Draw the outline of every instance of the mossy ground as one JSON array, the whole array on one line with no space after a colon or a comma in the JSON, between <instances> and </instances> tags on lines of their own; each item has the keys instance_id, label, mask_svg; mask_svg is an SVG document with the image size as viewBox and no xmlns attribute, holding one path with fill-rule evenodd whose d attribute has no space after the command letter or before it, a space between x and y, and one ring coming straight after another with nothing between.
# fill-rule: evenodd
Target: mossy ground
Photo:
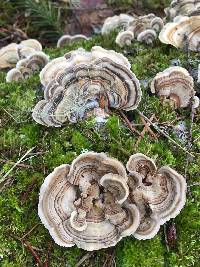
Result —
<instances>
[{"instance_id":1,"label":"mossy ground","mask_svg":"<svg viewBox=\"0 0 200 267\"><path fill-rule=\"evenodd\" d=\"M5 73L1 72L0 77L0 110L1 114L0 129L0 149L1 153L0 162L2 166L1 174L4 175L12 166L11 162L15 162L31 148L35 147L31 158L22 163L29 165L28 168L16 167L8 177L13 183L2 192L0 196L0 267L26 267L36 266L35 261L30 253L18 239L35 226L38 226L24 239L30 242L32 246L37 248L41 259L44 260L50 242L52 242L52 248L50 254L50 266L54 267L65 266L74 266L86 252L75 247L69 249L60 247L53 242L48 232L40 222L37 211L39 189L45 177L57 166L64 163L69 163L84 150L90 150L98 152L105 152L125 163L130 155L136 152L142 152L154 158L159 166L166 164L174 168L180 173L184 175L187 158L186 154L175 146L166 138L160 135L153 141L147 132L137 148L134 144L138 138L138 134L133 134L126 126L118 114L114 111L106 125L99 129L95 127L93 120L85 121L75 125L66 123L62 128L46 128L34 122L31 116L31 110L42 96L42 92L38 75L32 77L23 83L5 83ZM200 133L199 128L200 118L198 110L195 118L192 132L194 141L192 149L195 154L195 158L190 163L187 169L187 174L191 191L187 198L187 202L185 207L175 220L177 231L177 248L167 253L163 240L163 227L154 239L146 241L139 241L131 237L125 238L116 246L115 253L116 266L120 267L179 266L200 266L200 243L199 239L200 233L199 229L200 225L200 187L193 184L199 181L200 147ZM82 46L88 50L94 45L100 45L105 48L125 53L132 64L132 70L140 80L145 80L153 77L159 71L163 70L170 65L172 59L179 59L182 66L186 66L186 56L183 52L172 47L163 45L158 41L151 47L137 43L126 49L121 49L115 45L114 34L106 37L97 36L89 41L71 45L63 49L47 49L46 52L53 58L78 47ZM173 134L173 126L180 121L185 121L188 128L190 123L190 108L176 112L167 107L163 107L158 98L149 94L149 88L143 88L143 97L139 108L149 119L153 113L160 123L175 121L170 127L165 126L165 131L173 137L176 141L181 142ZM102 266L109 250L103 250L95 252L91 260L86 261L85 266ZM135 123L141 123L138 112L129 112L128 116L132 118ZM195 67L197 67L196 56L192 54L191 59ZM183 141L181 144L184 148L188 143ZM142 131L143 126L138 126L137 130Z\"/></svg>"}]
</instances>

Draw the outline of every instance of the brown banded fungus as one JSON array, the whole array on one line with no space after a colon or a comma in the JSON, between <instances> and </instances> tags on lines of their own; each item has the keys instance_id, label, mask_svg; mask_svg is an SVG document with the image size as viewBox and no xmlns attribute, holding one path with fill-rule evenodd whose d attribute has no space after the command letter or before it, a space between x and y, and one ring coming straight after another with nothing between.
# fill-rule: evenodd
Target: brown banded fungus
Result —
<instances>
[{"instance_id":1,"label":"brown banded fungus","mask_svg":"<svg viewBox=\"0 0 200 267\"><path fill-rule=\"evenodd\" d=\"M15 81L17 82L26 79L32 75L33 73L41 71L48 62L49 61L49 57L43 52L39 51L40 52L34 52L29 55L29 56L18 61L15 68L14 68L7 72L6 81L9 82Z\"/></svg>"},{"instance_id":2,"label":"brown banded fungus","mask_svg":"<svg viewBox=\"0 0 200 267\"><path fill-rule=\"evenodd\" d=\"M190 17L184 16L177 16L179 17L175 17L173 22L171 23L167 23L163 28L159 35L159 38L161 42L166 44L170 44L176 47L177 48L181 48L188 47L189 50L197 52L200 52L200 16L194 16Z\"/></svg>"},{"instance_id":3,"label":"brown banded fungus","mask_svg":"<svg viewBox=\"0 0 200 267\"><path fill-rule=\"evenodd\" d=\"M53 60L41 71L40 76L41 82L44 86L44 100L40 101L35 107L33 111L33 117L35 121L46 126L52 126L57 127L61 126L64 122L68 121L75 123L79 120L96 113L103 114L108 112L110 108L126 110L134 110L139 104L141 97L141 91L138 79L130 69L130 64L127 59L123 55L111 50L106 50L100 47L94 46L89 53L83 49L79 49L68 53L64 56Z\"/></svg>"},{"instance_id":4,"label":"brown banded fungus","mask_svg":"<svg viewBox=\"0 0 200 267\"><path fill-rule=\"evenodd\" d=\"M175 67L170 67L159 73L155 76L151 83L151 91L152 93L156 93L163 102L168 102L175 108L184 108L190 105L193 100L194 102L194 108L198 107L199 101L199 100L197 96L195 96L194 86L194 82L192 77L190 75L187 70L183 68L178 66L173 66Z\"/></svg>"},{"instance_id":5,"label":"brown banded fungus","mask_svg":"<svg viewBox=\"0 0 200 267\"><path fill-rule=\"evenodd\" d=\"M58 48L63 47L68 44L72 42L77 42L83 40L89 40L89 38L84 35L80 34L76 34L78 35L65 35L61 36L57 42L57 46Z\"/></svg>"},{"instance_id":6,"label":"brown banded fungus","mask_svg":"<svg viewBox=\"0 0 200 267\"><path fill-rule=\"evenodd\" d=\"M165 13L168 19L171 21L177 16L183 15L184 16L193 16L200 15L200 0L173 0L170 5L170 6L165 9Z\"/></svg>"},{"instance_id":7,"label":"brown banded fungus","mask_svg":"<svg viewBox=\"0 0 200 267\"><path fill-rule=\"evenodd\" d=\"M127 169L129 172L129 182L128 182L130 191L128 203L134 203L138 208L140 212L141 220L140 224L137 230L133 235L138 239L149 239L154 237L159 230L161 224L162 225L171 218L175 218L179 214L185 203L186 199L186 193L187 185L184 178L174 170L167 166L162 167L157 170L156 166L152 159L140 153L138 153L131 156L127 164Z\"/></svg>"},{"instance_id":8,"label":"brown banded fungus","mask_svg":"<svg viewBox=\"0 0 200 267\"><path fill-rule=\"evenodd\" d=\"M130 45L131 41L135 39L140 42L144 42L148 44L150 44L157 38L157 34L160 32L163 27L163 22L161 18L156 16L153 14L148 14L148 15L137 17L139 18L134 18L134 20L130 21L124 31L122 30L118 35L116 39L116 43L120 45L121 47L125 45ZM132 35L129 33L132 32Z\"/></svg>"},{"instance_id":9,"label":"brown banded fungus","mask_svg":"<svg viewBox=\"0 0 200 267\"><path fill-rule=\"evenodd\" d=\"M71 166L67 165L62 165L56 168L45 180L41 188L38 208L40 217L43 223L50 233L55 242L60 245L66 247L70 247L76 245L81 248L90 251L108 247L116 245L124 236L128 236L134 233L139 226L140 218L139 212L137 208L134 204L130 204L126 201L129 191L127 184L127 180L126 171L123 165L115 159L110 158L103 153L96 153L90 152L81 155L74 160Z\"/></svg>"},{"instance_id":10,"label":"brown banded fungus","mask_svg":"<svg viewBox=\"0 0 200 267\"><path fill-rule=\"evenodd\" d=\"M105 20L101 31L103 35L108 34L113 30L117 28L120 28L127 27L128 23L134 20L134 17L126 14L120 14L119 16L115 15L116 16L106 18L106 20Z\"/></svg>"},{"instance_id":11,"label":"brown banded fungus","mask_svg":"<svg viewBox=\"0 0 200 267\"><path fill-rule=\"evenodd\" d=\"M15 65L19 60L28 56L32 53L36 51L40 51L42 50L42 46L41 45L37 40L33 39L29 39L21 42L20 44L12 43L0 49L0 69L9 68L15 66Z\"/></svg>"}]
</instances>

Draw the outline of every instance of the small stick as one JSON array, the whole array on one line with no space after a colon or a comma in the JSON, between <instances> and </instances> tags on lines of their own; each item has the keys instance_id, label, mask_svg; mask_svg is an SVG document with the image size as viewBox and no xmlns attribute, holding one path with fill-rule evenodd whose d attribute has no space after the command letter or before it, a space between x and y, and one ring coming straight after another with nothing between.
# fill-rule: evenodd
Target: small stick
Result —
<instances>
[{"instance_id":1,"label":"small stick","mask_svg":"<svg viewBox=\"0 0 200 267\"><path fill-rule=\"evenodd\" d=\"M14 165L17 163L8 160L0 159L0 162L2 163L11 164L9 165ZM33 168L33 166L25 164L20 163L16 166L20 167L25 168Z\"/></svg>"},{"instance_id":2,"label":"small stick","mask_svg":"<svg viewBox=\"0 0 200 267\"><path fill-rule=\"evenodd\" d=\"M191 184L187 186L189 188L193 186L200 186L200 182L196 182L196 183Z\"/></svg>"},{"instance_id":3,"label":"small stick","mask_svg":"<svg viewBox=\"0 0 200 267\"><path fill-rule=\"evenodd\" d=\"M108 254L105 261L103 265L103 267L111 267L113 261L115 256L115 251L113 248L110 254L109 252Z\"/></svg>"},{"instance_id":4,"label":"small stick","mask_svg":"<svg viewBox=\"0 0 200 267\"><path fill-rule=\"evenodd\" d=\"M143 117L141 117L142 122L145 124L144 131L146 131L146 130L150 132L151 136L155 139L157 138L156 134L152 131L150 127L149 128L150 124L148 122L147 124ZM150 119L152 122L155 117L155 114L153 114Z\"/></svg>"},{"instance_id":5,"label":"small stick","mask_svg":"<svg viewBox=\"0 0 200 267\"><path fill-rule=\"evenodd\" d=\"M35 259L37 263L38 263L40 267L44 266L43 265L38 254L36 252L28 241L24 241L24 243L29 251L30 251L32 255Z\"/></svg>"},{"instance_id":6,"label":"small stick","mask_svg":"<svg viewBox=\"0 0 200 267\"><path fill-rule=\"evenodd\" d=\"M46 255L46 259L43 265L43 267L49 267L50 265L49 264L50 252L52 248L52 242L49 242L47 251Z\"/></svg>"},{"instance_id":7,"label":"small stick","mask_svg":"<svg viewBox=\"0 0 200 267\"><path fill-rule=\"evenodd\" d=\"M167 251L168 253L170 249L169 250L169 246L167 236L167 229L166 224L163 225L164 233L165 244Z\"/></svg>"},{"instance_id":8,"label":"small stick","mask_svg":"<svg viewBox=\"0 0 200 267\"><path fill-rule=\"evenodd\" d=\"M144 114L137 109L135 110L137 111L139 115L143 116L145 120L149 122L154 128L156 130L164 136L169 140L175 145L185 152L186 153L190 155L192 157L196 157L179 144L172 138L162 130L155 124L150 121Z\"/></svg>"},{"instance_id":9,"label":"small stick","mask_svg":"<svg viewBox=\"0 0 200 267\"><path fill-rule=\"evenodd\" d=\"M188 150L190 151L192 147L193 143L192 134L193 125L195 113L194 102L192 98L191 105L190 122L188 138ZM185 169L185 177L187 182L189 178L188 175L188 171L189 163L194 159L192 158L188 155L187 154ZM188 189L188 193L191 197L191 192L189 187Z\"/></svg>"},{"instance_id":10,"label":"small stick","mask_svg":"<svg viewBox=\"0 0 200 267\"><path fill-rule=\"evenodd\" d=\"M132 125L127 117L124 113L123 111L119 110L119 113L129 128L132 132L134 132L138 133L139 136L140 134L140 132Z\"/></svg>"},{"instance_id":11,"label":"small stick","mask_svg":"<svg viewBox=\"0 0 200 267\"><path fill-rule=\"evenodd\" d=\"M140 135L136 143L135 144L137 147L147 131L151 132L150 131L150 130L152 131L151 134L152 136L152 132L153 133L153 137L156 138L156 136L153 132L150 128L149 126L151 125L148 123L147 124L143 117L140 117L144 125L144 127L141 133L140 134ZM152 122L153 118L154 120L155 114L153 114L150 119Z\"/></svg>"},{"instance_id":12,"label":"small stick","mask_svg":"<svg viewBox=\"0 0 200 267\"><path fill-rule=\"evenodd\" d=\"M38 222L37 224L33 226L30 230L21 237L20 240L22 240L32 232L39 224Z\"/></svg>"},{"instance_id":13,"label":"small stick","mask_svg":"<svg viewBox=\"0 0 200 267\"><path fill-rule=\"evenodd\" d=\"M5 112L17 123L19 122L14 118L15 117L11 115L7 110L2 107L1 107L4 111Z\"/></svg>"},{"instance_id":14,"label":"small stick","mask_svg":"<svg viewBox=\"0 0 200 267\"><path fill-rule=\"evenodd\" d=\"M89 252L85 254L79 261L75 266L76 267L82 266L83 262L87 260L88 259L93 256L94 252Z\"/></svg>"},{"instance_id":15,"label":"small stick","mask_svg":"<svg viewBox=\"0 0 200 267\"><path fill-rule=\"evenodd\" d=\"M14 168L18 166L18 164L20 164L23 159L36 147L33 147L27 151L13 166L12 167L2 178L2 180L0 180L1 183L11 172L12 172Z\"/></svg>"}]
</instances>

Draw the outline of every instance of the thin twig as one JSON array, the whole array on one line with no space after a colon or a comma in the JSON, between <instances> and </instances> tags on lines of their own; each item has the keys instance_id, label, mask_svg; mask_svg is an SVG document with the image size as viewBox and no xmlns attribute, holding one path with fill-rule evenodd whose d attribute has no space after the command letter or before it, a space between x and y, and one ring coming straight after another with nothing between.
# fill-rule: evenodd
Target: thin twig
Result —
<instances>
[{"instance_id":1,"label":"thin twig","mask_svg":"<svg viewBox=\"0 0 200 267\"><path fill-rule=\"evenodd\" d=\"M50 265L49 264L50 254L52 247L52 242L50 241L48 245L48 249L47 250L45 262L43 263L43 267L49 267Z\"/></svg>"},{"instance_id":2,"label":"thin twig","mask_svg":"<svg viewBox=\"0 0 200 267\"><path fill-rule=\"evenodd\" d=\"M200 186L200 182L196 182L196 183L191 184L187 186L189 188L193 186Z\"/></svg>"},{"instance_id":3,"label":"thin twig","mask_svg":"<svg viewBox=\"0 0 200 267\"><path fill-rule=\"evenodd\" d=\"M14 118L14 116L11 115L13 114L10 114L7 110L2 107L1 107L4 111L5 112L17 123L19 122Z\"/></svg>"},{"instance_id":4,"label":"thin twig","mask_svg":"<svg viewBox=\"0 0 200 267\"><path fill-rule=\"evenodd\" d=\"M149 122L146 123L146 122L143 117L140 117L144 125L144 127L141 133L140 134L139 138L138 139L135 144L137 146L138 146L144 136L146 132L150 132L153 137L156 138L156 136L152 130L151 130L149 126L150 126ZM153 118L154 120L155 114L153 114L150 119L152 122Z\"/></svg>"},{"instance_id":5,"label":"thin twig","mask_svg":"<svg viewBox=\"0 0 200 267\"><path fill-rule=\"evenodd\" d=\"M26 237L32 232L33 232L33 231L39 224L38 222L37 224L33 226L30 230L21 237L20 240L22 240Z\"/></svg>"},{"instance_id":6,"label":"thin twig","mask_svg":"<svg viewBox=\"0 0 200 267\"><path fill-rule=\"evenodd\" d=\"M155 139L158 137L156 135L149 126L151 125L148 123L147 124L143 117L141 117L142 122L145 124L145 128L144 126L145 130L146 130L150 133L153 138ZM153 114L150 119L152 122L155 117L155 114Z\"/></svg>"},{"instance_id":7,"label":"thin twig","mask_svg":"<svg viewBox=\"0 0 200 267\"><path fill-rule=\"evenodd\" d=\"M195 113L194 103L194 99L192 99L191 104L191 105L190 122L188 138L188 151L191 151L193 144L192 132L194 119ZM194 159L192 158L188 155L187 154L185 169L185 177L187 182L189 179L188 175L188 171L189 163ZM188 188L188 193L191 197L191 194L192 196L190 188Z\"/></svg>"},{"instance_id":8,"label":"thin twig","mask_svg":"<svg viewBox=\"0 0 200 267\"><path fill-rule=\"evenodd\" d=\"M12 167L2 178L2 180L0 180L1 183L13 170L15 168L19 165L17 164L20 164L23 159L32 151L34 151L32 150L36 147L33 147L27 151L13 166Z\"/></svg>"},{"instance_id":9,"label":"thin twig","mask_svg":"<svg viewBox=\"0 0 200 267\"><path fill-rule=\"evenodd\" d=\"M88 259L93 256L94 252L89 252L85 254L78 262L75 266L76 267L82 266L83 262L84 262Z\"/></svg>"},{"instance_id":10,"label":"thin twig","mask_svg":"<svg viewBox=\"0 0 200 267\"><path fill-rule=\"evenodd\" d=\"M140 132L132 125L127 117L124 113L123 111L119 110L119 113L127 125L131 131L135 133L136 132L140 137Z\"/></svg>"},{"instance_id":11,"label":"thin twig","mask_svg":"<svg viewBox=\"0 0 200 267\"><path fill-rule=\"evenodd\" d=\"M37 253L33 248L29 242L28 241L24 241L24 245L25 243L28 250L29 250L36 261L40 267L44 266L43 265L38 254Z\"/></svg>"},{"instance_id":12,"label":"thin twig","mask_svg":"<svg viewBox=\"0 0 200 267\"><path fill-rule=\"evenodd\" d=\"M17 164L16 163L8 160L0 159L0 162L3 163L13 165ZM24 168L29 168L27 169L32 168L33 168L33 166L25 164L20 163L16 166Z\"/></svg>"},{"instance_id":13,"label":"thin twig","mask_svg":"<svg viewBox=\"0 0 200 267\"><path fill-rule=\"evenodd\" d=\"M139 113L138 114L144 117L146 121L147 121L153 126L155 130L162 134L164 136L175 145L185 152L186 153L190 155L192 157L196 157L192 154L186 149L179 144L172 138L162 130L154 123L153 123L141 112L137 109L135 110Z\"/></svg>"}]
</instances>

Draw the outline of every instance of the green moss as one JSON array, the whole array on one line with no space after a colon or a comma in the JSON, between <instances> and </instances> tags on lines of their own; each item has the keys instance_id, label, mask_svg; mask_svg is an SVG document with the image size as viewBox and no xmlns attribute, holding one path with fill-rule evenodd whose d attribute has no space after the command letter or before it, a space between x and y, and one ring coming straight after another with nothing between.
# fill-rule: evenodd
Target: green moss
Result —
<instances>
[{"instance_id":1,"label":"green moss","mask_svg":"<svg viewBox=\"0 0 200 267\"><path fill-rule=\"evenodd\" d=\"M1 124L0 131L0 142L1 160L6 160L6 163L1 163L2 167L1 174L5 174L12 167L12 162L16 162L29 148L36 146L34 151L23 164L28 164L28 168L17 167L10 173L9 178L14 182L0 194L0 256L3 257L0 262L1 266L31 267L36 265L32 256L17 238L21 237L37 224L38 225L26 238L33 246L37 247L40 256L44 261L49 242L52 242L52 247L50 261L52 267L67 266L73 266L86 253L75 247L67 249L58 246L53 242L48 232L40 222L37 211L39 189L45 177L57 166L64 163L69 163L83 151L90 150L99 152L103 151L116 158L126 163L130 155L136 152L142 152L152 157L156 160L158 167L166 164L176 169L180 174L185 174L186 154L171 143L165 138L154 131L157 135L157 140L152 139L147 132L137 147L138 135L130 132L118 114L114 112L105 125L100 128L95 125L93 120L84 121L74 125L66 123L62 128L48 128L37 124L32 120L31 111L41 94L38 75L32 77L23 83L5 83L5 73L1 72L0 77L1 96L0 101ZM156 73L163 70L170 65L171 59L179 59L183 67L186 63L186 58L183 52L174 48L156 42L151 49L145 45L135 42L131 47L122 49L115 45L115 33L105 37L96 36L91 40L69 45L61 49L45 49L52 59L80 46L90 50L93 45L100 45L108 49L113 49L127 55L132 65L132 69L139 79L150 81ZM192 196L188 195L187 205L176 219L178 242L178 252L171 251L167 254L168 266L198 266L200 253L199 234L199 213L200 191L198 186L191 186ZM116 265L122 267L129 267L140 266L144 267L155 266L163 267L166 260L166 252L162 239L162 228L159 234L154 239L146 241L138 241L132 237L123 239L116 247ZM154 114L159 123L175 121L170 128L165 126L164 130L179 142L173 133L173 129L176 124L177 117L182 117L188 126L190 110L186 109L177 113L167 106L163 106L157 97L150 95L149 87L143 89L143 96L139 108L149 118ZM199 151L200 147L199 114L195 118L192 135L195 141L192 150L196 153L196 157L188 166L188 172L189 183L192 184L199 181L199 170L200 160ZM102 266L108 250L96 252L91 266ZM130 112L126 115L132 117L135 124L142 124L138 112ZM197 56L193 53L190 58L194 63ZM142 131L143 126L137 126L138 131Z\"/></svg>"}]
</instances>

